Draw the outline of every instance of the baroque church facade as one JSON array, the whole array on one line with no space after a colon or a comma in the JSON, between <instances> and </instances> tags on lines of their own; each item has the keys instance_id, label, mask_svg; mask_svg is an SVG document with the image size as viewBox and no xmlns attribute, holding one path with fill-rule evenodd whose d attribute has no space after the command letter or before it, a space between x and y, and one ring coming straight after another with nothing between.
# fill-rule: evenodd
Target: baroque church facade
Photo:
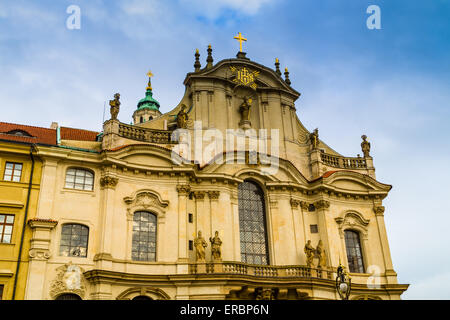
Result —
<instances>
[{"instance_id":1,"label":"baroque church facade","mask_svg":"<svg viewBox=\"0 0 450 320\"><path fill-rule=\"evenodd\" d=\"M310 133L297 117L295 103L300 95L291 85L287 68L282 75L277 59L274 70L250 60L241 49L235 58L213 63L212 48L208 46L206 65L201 67L198 50L195 55L194 71L186 74L185 93L180 102L172 111L162 115L149 78L145 97L139 102L131 125L119 121L120 94L110 101L111 118L104 122L102 132L97 135L74 134L64 139L57 124L53 128L58 136L55 145L35 145L35 157L41 161L41 182L36 212L28 222L31 235L24 299L340 299L336 287L336 270L341 264L351 277L351 299L398 299L409 285L398 284L391 257L385 225L383 201L392 186L377 181L369 143L364 135L362 145L363 156L344 157L320 140L317 129ZM230 144L230 131L235 141Z\"/></svg>"}]
</instances>

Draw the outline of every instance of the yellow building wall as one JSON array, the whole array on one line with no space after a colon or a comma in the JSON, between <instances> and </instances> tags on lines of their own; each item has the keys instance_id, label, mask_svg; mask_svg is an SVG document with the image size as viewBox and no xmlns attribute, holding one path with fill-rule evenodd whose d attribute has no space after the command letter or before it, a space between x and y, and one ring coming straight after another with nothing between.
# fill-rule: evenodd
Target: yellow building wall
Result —
<instances>
[{"instance_id":1,"label":"yellow building wall","mask_svg":"<svg viewBox=\"0 0 450 320\"><path fill-rule=\"evenodd\" d=\"M26 208L30 177L32 168L32 163L30 155L30 145L11 142L0 141L0 214L5 214L14 215L14 224L10 243L0 243L0 285L4 285L2 297L3 300L11 300L13 296L15 276L17 266ZM15 300L23 300L24 298L28 269L29 258L28 254L30 246L31 230L27 224L25 231L19 272L17 278ZM34 217L36 212L41 179L42 167L41 161L35 156L35 160L31 191L29 200L27 220ZM23 164L20 182L4 181L4 175L6 162L22 163Z\"/></svg>"}]
</instances>

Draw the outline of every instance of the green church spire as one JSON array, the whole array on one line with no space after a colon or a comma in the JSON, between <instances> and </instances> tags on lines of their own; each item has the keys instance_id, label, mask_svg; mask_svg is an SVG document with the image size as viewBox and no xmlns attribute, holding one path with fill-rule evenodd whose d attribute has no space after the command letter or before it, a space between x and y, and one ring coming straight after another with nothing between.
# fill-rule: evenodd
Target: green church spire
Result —
<instances>
[{"instance_id":1,"label":"green church spire","mask_svg":"<svg viewBox=\"0 0 450 320\"><path fill-rule=\"evenodd\" d=\"M138 110L142 109L159 110L160 105L158 101L153 98L153 95L151 83L151 78L153 75L150 70L147 74L149 78L148 84L146 88L146 96L138 102L137 108Z\"/></svg>"}]
</instances>

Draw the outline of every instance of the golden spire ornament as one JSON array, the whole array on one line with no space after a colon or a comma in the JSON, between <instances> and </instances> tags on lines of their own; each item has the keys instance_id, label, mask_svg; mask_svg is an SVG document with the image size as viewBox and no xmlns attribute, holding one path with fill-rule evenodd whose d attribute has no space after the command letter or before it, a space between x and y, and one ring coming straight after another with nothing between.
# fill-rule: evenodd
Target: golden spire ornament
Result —
<instances>
[{"instance_id":1,"label":"golden spire ornament","mask_svg":"<svg viewBox=\"0 0 450 320\"><path fill-rule=\"evenodd\" d=\"M242 47L242 43L243 41L247 41L247 39L242 37L242 35L240 31L237 36L234 37L234 39L238 40L240 45L240 52L243 52Z\"/></svg>"},{"instance_id":2,"label":"golden spire ornament","mask_svg":"<svg viewBox=\"0 0 450 320\"><path fill-rule=\"evenodd\" d=\"M151 77L153 77L154 76L152 72L150 71L148 71L147 75L149 78L148 84L146 90L152 90L151 83Z\"/></svg>"}]
</instances>

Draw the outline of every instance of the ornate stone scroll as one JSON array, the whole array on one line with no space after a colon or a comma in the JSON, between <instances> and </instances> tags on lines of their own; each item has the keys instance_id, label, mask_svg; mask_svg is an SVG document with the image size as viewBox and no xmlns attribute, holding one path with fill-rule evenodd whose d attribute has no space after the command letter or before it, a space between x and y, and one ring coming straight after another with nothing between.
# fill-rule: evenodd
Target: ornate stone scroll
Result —
<instances>
[{"instance_id":1,"label":"ornate stone scroll","mask_svg":"<svg viewBox=\"0 0 450 320\"><path fill-rule=\"evenodd\" d=\"M72 293L84 298L85 294L85 280L83 275L84 269L80 267L69 262L69 263L59 267L56 269L57 273L56 278L52 282L50 288L50 295L54 300L60 295L66 293Z\"/></svg>"}]
</instances>

